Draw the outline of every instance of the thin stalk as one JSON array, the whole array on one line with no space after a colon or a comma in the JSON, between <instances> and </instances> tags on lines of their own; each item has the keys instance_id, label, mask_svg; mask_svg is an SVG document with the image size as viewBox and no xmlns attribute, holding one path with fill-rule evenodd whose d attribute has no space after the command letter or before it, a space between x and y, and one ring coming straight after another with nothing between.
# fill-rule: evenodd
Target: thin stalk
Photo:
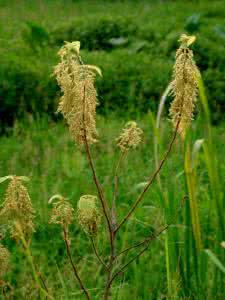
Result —
<instances>
[{"instance_id":1,"label":"thin stalk","mask_svg":"<svg viewBox=\"0 0 225 300\"><path fill-rule=\"evenodd\" d=\"M87 138L86 126L85 113L85 108L86 104L85 99L85 92L86 90L85 85L84 83L83 92L83 101L84 105L83 108L83 115L84 135L84 143L87 159L93 176L93 180L96 186L101 204L103 212L104 215L107 222L108 229L110 238L110 242L111 248L113 247L112 242L113 244L113 232L110 219L108 215L108 206L106 201L104 195L103 191L98 179L96 171L94 165L90 149L89 144Z\"/></svg>"},{"instance_id":2,"label":"thin stalk","mask_svg":"<svg viewBox=\"0 0 225 300\"><path fill-rule=\"evenodd\" d=\"M190 143L188 140L187 142L185 154L185 165L184 167L185 171L185 175L187 183L187 187L190 201L190 207L192 224L193 232L197 250L200 251L202 248L201 230L200 226L199 213L197 202L196 193L196 187L197 185L195 167L193 166L192 159L190 149Z\"/></svg>"},{"instance_id":3,"label":"thin stalk","mask_svg":"<svg viewBox=\"0 0 225 300\"><path fill-rule=\"evenodd\" d=\"M44 289L42 288L40 280L39 281L40 276L40 272L37 272L33 257L33 256L29 247L29 246L26 241L24 237L22 232L21 231L20 239L23 245L25 250L26 256L31 266L34 279L36 283L39 290L40 290L41 296L43 299L43 296L47 297L53 300L55 299L49 294L47 288L46 290L46 285L44 285ZM19 230L19 227L18 228Z\"/></svg>"},{"instance_id":4,"label":"thin stalk","mask_svg":"<svg viewBox=\"0 0 225 300\"><path fill-rule=\"evenodd\" d=\"M90 300L91 299L88 292L84 286L84 285L79 275L76 267L73 261L70 248L70 243L69 243L67 231L65 227L63 227L63 231L64 241L66 246L67 254L68 257L73 270L73 273L80 286L80 287L83 291L86 297L86 299Z\"/></svg>"},{"instance_id":5,"label":"thin stalk","mask_svg":"<svg viewBox=\"0 0 225 300\"><path fill-rule=\"evenodd\" d=\"M166 265L167 281L168 298L170 299L170 298L172 294L172 283L170 273L171 275L170 266L170 260L169 249L168 240L168 236L166 233L165 240L165 251Z\"/></svg>"},{"instance_id":6,"label":"thin stalk","mask_svg":"<svg viewBox=\"0 0 225 300\"><path fill-rule=\"evenodd\" d=\"M114 181L114 190L113 194L112 209L111 216L112 214L112 226L115 230L117 220L116 211L116 199L118 195L118 191L119 177L119 170L121 166L122 162L125 158L126 157L128 152L126 151L124 151L120 153L119 159L116 166L115 170Z\"/></svg>"},{"instance_id":7,"label":"thin stalk","mask_svg":"<svg viewBox=\"0 0 225 300\"><path fill-rule=\"evenodd\" d=\"M172 224L168 224L166 225L159 230L156 234L151 235L143 240L133 245L128 247L120 252L115 256L115 259L122 255L123 254L127 253L128 252L133 249L137 248L147 243L149 243L157 238L160 234L168 229Z\"/></svg>"},{"instance_id":8,"label":"thin stalk","mask_svg":"<svg viewBox=\"0 0 225 300\"><path fill-rule=\"evenodd\" d=\"M105 290L103 298L105 300L107 300L109 296L111 285L110 283L112 279L112 273L114 264L114 260L115 244L114 246L115 237L114 230L113 232L112 239L112 243L110 251L110 256L107 275L107 279L106 283Z\"/></svg>"},{"instance_id":9,"label":"thin stalk","mask_svg":"<svg viewBox=\"0 0 225 300\"><path fill-rule=\"evenodd\" d=\"M95 243L93 237L90 236L91 243L93 248L93 250L98 260L103 266L106 270L108 269L107 265L105 263L98 253Z\"/></svg>"},{"instance_id":10,"label":"thin stalk","mask_svg":"<svg viewBox=\"0 0 225 300\"><path fill-rule=\"evenodd\" d=\"M3 287L2 290L2 295L4 300L7 300L6 291L5 292L5 287Z\"/></svg>"},{"instance_id":11,"label":"thin stalk","mask_svg":"<svg viewBox=\"0 0 225 300\"><path fill-rule=\"evenodd\" d=\"M115 256L115 258L119 258L117 257L131 250L154 240L161 234L165 231L170 227L172 226L174 221L181 209L182 209L187 198L186 194L182 199L180 204L176 211L176 213L173 218L171 222L160 229L157 233L153 234L152 234L147 237L142 241L135 244L123 250Z\"/></svg>"},{"instance_id":12,"label":"thin stalk","mask_svg":"<svg viewBox=\"0 0 225 300\"><path fill-rule=\"evenodd\" d=\"M86 103L85 94L86 89L84 83L83 92L83 114L84 136L84 144L87 157L92 173L93 177L93 180L96 186L100 200L103 212L104 215L107 223L108 230L110 243L110 255L108 268L107 273L107 281L104 295L104 299L107 300L108 298L109 292L108 283L111 279L113 266L114 258L114 242L115 236L110 217L108 214L109 211L107 203L105 199L103 191L98 179L94 165L87 137L86 125L85 114Z\"/></svg>"},{"instance_id":13,"label":"thin stalk","mask_svg":"<svg viewBox=\"0 0 225 300\"><path fill-rule=\"evenodd\" d=\"M165 154L158 167L155 171L151 177L149 181L146 185L144 189L138 197L128 213L127 214L117 227L115 231L116 234L118 231L124 223L128 220L135 210L140 202L141 202L144 196L151 185L154 181L157 176L161 170L169 155L171 151L177 135L180 122L180 118L179 121L178 121L173 135L171 141Z\"/></svg>"}]
</instances>

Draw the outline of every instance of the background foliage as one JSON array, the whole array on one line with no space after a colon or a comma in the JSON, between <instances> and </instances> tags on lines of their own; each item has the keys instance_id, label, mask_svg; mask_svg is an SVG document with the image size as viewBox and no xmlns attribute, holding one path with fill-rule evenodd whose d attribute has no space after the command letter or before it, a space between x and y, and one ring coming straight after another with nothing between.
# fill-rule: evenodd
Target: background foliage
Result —
<instances>
[{"instance_id":1,"label":"background foliage","mask_svg":"<svg viewBox=\"0 0 225 300\"><path fill-rule=\"evenodd\" d=\"M0 118L2 126L6 124L12 125L15 118L22 116L26 113L41 114L45 112L54 117L59 90L55 82L51 76L54 64L59 60L55 54L64 41L80 40L82 51L88 63L97 65L102 68L104 79L97 82L100 99L99 110L103 113L113 111L136 113L150 108L155 111L160 96L165 89L171 75L171 70L177 45L177 37L184 32L194 34L198 37L194 48L197 62L203 74L205 84L210 95L210 106L213 112L213 121L223 120L225 105L224 71L225 65L225 20L224 1L215 1L153 1L136 1L114 2L108 1L103 14L103 1L59 1L55 2L49 1L40 2L32 1L1 1L1 18L0 83Z\"/></svg>"},{"instance_id":2,"label":"background foliage","mask_svg":"<svg viewBox=\"0 0 225 300\"><path fill-rule=\"evenodd\" d=\"M51 121L60 118L54 114L59 96L59 90L51 73L58 59L56 54L64 40L81 40L82 56L87 64L96 64L102 68L103 76L97 83L100 103L97 124L101 140L92 150L99 176L108 199L112 198L113 171L119 155L116 151L115 140L127 120L135 117L144 132L144 140L141 146L129 154L120 178L118 206L118 217L122 218L155 168L154 150L157 146L161 157L169 141L172 128L167 118L161 122L160 131L155 128L155 114L159 99L170 79L178 37L184 31L198 36L194 48L196 60L203 74L211 110L210 117L202 96L198 102L197 115L190 132L189 145L182 145L178 139L175 147L160 176L161 184L155 182L135 215L127 224L117 243L118 252L171 220L183 196L188 194L188 199L179 214L172 228L155 242L141 259L131 265L128 273L119 277L113 289L113 299L120 300L134 299L153 300L196 299L201 300L224 299L224 248L220 245L224 238L224 215L225 175L224 153L225 143L224 126L225 94L225 55L225 0L177 1L71 1L24 1L1 1L0 3L0 36L1 40L0 59L0 130L4 131L7 125L12 125L10 134L0 136L0 177L9 174L25 175L31 178L28 188L37 214L35 221L36 229L31 246L33 253L50 290L57 299L83 299L72 275L59 230L56 226L49 224L49 206L47 202L52 195L60 193L68 197L75 209L80 195L96 193L83 151L74 145L64 124ZM98 262L92 253L90 241L76 223L71 229L71 243L74 259L79 266L80 272L94 299L99 300L102 295L103 274ZM6 237L3 243L11 251L11 267L6 279L13 287L14 299L38 299L38 294L22 249ZM106 238L103 232L97 243L102 257L106 255ZM0 185L0 204L3 198L6 183ZM211 116L217 126L211 127L209 120ZM151 108L152 113L145 114ZM193 215L199 222L194 222Z\"/></svg>"}]
</instances>

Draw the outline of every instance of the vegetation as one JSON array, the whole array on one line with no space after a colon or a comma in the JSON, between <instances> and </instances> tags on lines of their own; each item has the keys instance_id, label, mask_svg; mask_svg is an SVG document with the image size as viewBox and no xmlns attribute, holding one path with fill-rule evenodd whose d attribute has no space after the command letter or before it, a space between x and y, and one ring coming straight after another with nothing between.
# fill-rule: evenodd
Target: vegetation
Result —
<instances>
[{"instance_id":1,"label":"vegetation","mask_svg":"<svg viewBox=\"0 0 225 300\"><path fill-rule=\"evenodd\" d=\"M198 45L195 49L197 63L201 69L206 87L210 95L210 106L213 112L213 121L223 120L224 102L224 50L225 44L224 1L220 0L214 1L168 1L162 5L161 1L146 1L108 2L107 6L101 1L59 1L53 5L52 1L45 1L40 4L35 1L6 1L1 1L1 28L0 32L2 41L0 60L1 65L0 76L0 96L4 101L0 111L1 124L12 124L15 118L22 117L26 112L34 114L41 114L45 112L55 118L56 102L59 90L56 83L51 77L52 71L57 59L55 54L64 41L80 40L85 58L92 64L97 65L101 68L104 75L104 80L98 80L97 85L102 105L98 108L103 114L113 110L123 114L128 111L134 115L149 108L156 111L158 100L166 86L171 76L171 69L177 44L177 37L184 32L197 35Z\"/></svg>"},{"instance_id":2,"label":"vegetation","mask_svg":"<svg viewBox=\"0 0 225 300\"><path fill-rule=\"evenodd\" d=\"M88 63L102 55L105 64L110 57L105 74L110 70L111 58L124 57L121 66L129 65L130 61L124 59L129 51L132 58L136 56L132 70L127 73L128 83L140 66L140 77L143 69L138 63L141 56L145 65L148 52L156 62L157 51L144 46L133 53L133 39L141 36L138 20L134 25L124 16L112 18L108 16L97 20L86 13L94 22L90 27L80 19L80 28L84 28L84 33L76 31L74 23L59 30L58 24L53 28L29 20L19 36L18 51L11 61L18 65L17 54L24 50L29 57L26 61L27 70L32 69L39 84L39 64L44 72L43 83L45 87L52 86L52 96L48 98L44 110L42 100L37 103L35 91L29 103L22 92L35 90L36 86L29 86L30 74L25 72L26 88L17 89L17 78L12 70L14 81L8 85L13 92L7 99L12 102L8 110L10 118L2 121L12 126L11 133L0 138L0 197L1 201L0 218L0 288L3 299L126 299L132 297L136 299L223 299L225 276L224 251L224 192L223 177L224 173L223 154L224 126L212 127L212 115L201 76L195 64L190 46L197 52L197 63L205 72L202 56L198 57L198 39L194 46L195 36L182 35L176 55L172 81L170 85L167 76L171 75L170 64L165 64L162 53L170 60L165 53L167 37L159 40L162 45L160 66L168 68L168 73L154 74L157 80L165 79L164 94L160 102L152 106L143 98L138 110L137 99L132 100L131 86L120 88L125 100L118 115L118 104L107 108L103 105L100 109L107 117L98 114L96 119L97 96L94 85L97 78L99 99L101 103L101 82L113 84L111 76L99 78L102 74L99 68ZM70 36L79 35L86 49L80 57L80 42L66 42L59 52L60 61L53 71L53 54L64 33ZM191 33L201 28L200 16L195 14L185 22L185 29ZM56 98L59 110L68 124L70 134L67 135L64 124L60 121L54 123L52 111ZM173 98L169 111L172 121L162 118L166 98ZM62 91L59 103L53 77L48 78L50 68ZM22 106L13 113L14 96L21 95ZM131 9L141 6L128 2L122 6ZM121 8L120 3L114 3L111 15ZM206 2L196 1L202 10L207 8ZM43 97L42 83L37 89L39 98ZM143 86L149 78L146 72L146 79L137 77ZM160 2L154 4L153 8L165 9ZM198 93L198 113L193 115ZM38 64L46 53L46 63ZM218 70L211 60L210 70ZM77 5L82 12L83 3L78 1ZM96 15L101 12L100 6L96 5ZM175 7L184 7L178 0ZM220 47L214 52L220 56ZM133 95L137 98L137 91L133 89ZM137 123L129 120L135 116ZM51 8L51 2L46 2L47 7ZM3 33L10 36L10 29ZM17 75L23 70L19 66ZM31 1L31 9L36 6ZM140 112L147 109L144 115ZM101 33L107 27L107 32Z\"/></svg>"}]
</instances>

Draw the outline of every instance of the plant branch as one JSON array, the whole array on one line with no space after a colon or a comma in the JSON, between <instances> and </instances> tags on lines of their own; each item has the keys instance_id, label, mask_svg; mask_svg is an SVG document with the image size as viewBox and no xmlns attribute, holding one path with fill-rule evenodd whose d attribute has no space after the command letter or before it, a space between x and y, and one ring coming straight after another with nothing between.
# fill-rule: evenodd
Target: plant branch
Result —
<instances>
[{"instance_id":1,"label":"plant branch","mask_svg":"<svg viewBox=\"0 0 225 300\"><path fill-rule=\"evenodd\" d=\"M21 229L19 224L16 224L18 230L20 234L20 239L25 250L26 256L31 266L33 274L33 276L39 290L40 290L41 294L53 300L55 299L49 294L47 287L44 283L44 289L42 288L41 283L43 279L43 278L44 277L40 276L40 272L38 271L34 262L34 258L32 254L28 244ZM41 282L40 283L39 277L41 280Z\"/></svg>"},{"instance_id":2,"label":"plant branch","mask_svg":"<svg viewBox=\"0 0 225 300\"><path fill-rule=\"evenodd\" d=\"M182 208L187 197L186 195L182 198L181 202L173 219L173 221L163 227L155 234L151 235L140 242L136 244L125 249L118 254L115 258L116 258L122 254L123 254L133 249L146 244L146 246L132 258L114 274L108 284L109 284L109 287L107 288L110 288L112 283L114 279L122 273L130 264L141 256L149 247L152 241L156 240L160 235L172 226L174 220L177 216L177 215Z\"/></svg>"},{"instance_id":3,"label":"plant branch","mask_svg":"<svg viewBox=\"0 0 225 300\"><path fill-rule=\"evenodd\" d=\"M94 165L90 149L89 144L87 138L86 124L85 115L85 83L84 86L83 93L83 97L84 109L83 114L84 134L84 144L87 157L92 173L94 182L96 186L101 204L103 211L103 213L107 222L108 229L110 238L110 243L112 249L112 238L113 234L111 226L111 223L108 214L108 207L106 201L104 197L103 191L98 179Z\"/></svg>"},{"instance_id":4,"label":"plant branch","mask_svg":"<svg viewBox=\"0 0 225 300\"><path fill-rule=\"evenodd\" d=\"M124 223L128 220L135 210L140 202L141 202L144 196L151 185L154 181L157 176L161 170L169 155L171 151L177 135L180 122L180 118L179 121L178 121L172 137L171 142L170 142L167 150L165 153L163 158L160 163L158 167L155 171L151 177L149 181L146 185L144 189L138 197L128 213L127 214L117 227L115 231L116 234L118 231Z\"/></svg>"},{"instance_id":5,"label":"plant branch","mask_svg":"<svg viewBox=\"0 0 225 300\"><path fill-rule=\"evenodd\" d=\"M67 255L68 257L73 270L74 275L80 286L80 287L83 291L86 297L86 299L90 300L90 297L88 292L84 286L84 285L79 275L76 267L73 261L70 248L70 243L68 239L67 231L65 227L63 227L63 231L65 246L66 244Z\"/></svg>"},{"instance_id":6,"label":"plant branch","mask_svg":"<svg viewBox=\"0 0 225 300\"><path fill-rule=\"evenodd\" d=\"M107 265L105 263L98 253L98 251L97 251L93 237L90 236L91 243L95 254L99 262L103 265L106 270L108 269Z\"/></svg>"},{"instance_id":7,"label":"plant branch","mask_svg":"<svg viewBox=\"0 0 225 300\"><path fill-rule=\"evenodd\" d=\"M120 156L115 169L114 182L114 190L113 194L112 209L111 216L112 214L112 226L114 230L116 226L116 218L117 220L116 211L116 200L118 193L119 175L119 169L123 160L124 160L127 154L127 151L124 151L120 153Z\"/></svg>"}]
</instances>

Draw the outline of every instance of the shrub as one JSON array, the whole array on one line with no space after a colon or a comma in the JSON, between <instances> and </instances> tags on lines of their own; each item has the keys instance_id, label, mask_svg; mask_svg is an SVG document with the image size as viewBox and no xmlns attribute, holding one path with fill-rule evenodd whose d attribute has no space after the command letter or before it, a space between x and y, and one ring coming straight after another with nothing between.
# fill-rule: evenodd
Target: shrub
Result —
<instances>
[{"instance_id":1,"label":"shrub","mask_svg":"<svg viewBox=\"0 0 225 300\"><path fill-rule=\"evenodd\" d=\"M16 118L22 118L26 113L39 114L47 111L51 116L55 110L54 101L57 90L56 84L50 79L51 69L44 65L40 65L36 57L29 57L28 60L26 55L19 55L9 54L6 59L2 58L0 73L0 97L1 101L0 112L0 128L3 129L6 125L11 126Z\"/></svg>"},{"instance_id":2,"label":"shrub","mask_svg":"<svg viewBox=\"0 0 225 300\"><path fill-rule=\"evenodd\" d=\"M170 25L165 29L161 24L157 27L155 23L149 22L136 26L133 19L116 17L106 17L99 19L88 18L84 20L80 19L75 22L58 28L51 32L47 32L43 27L33 23L27 23L22 36L25 46L13 44L13 53L8 54L6 50L1 54L0 91L1 104L0 113L1 126L12 125L14 120L21 117L26 113L39 114L46 112L53 117L56 109L55 102L58 91L56 84L50 77L56 59L54 45L60 44L65 40L81 40L82 51L91 63L99 64L103 72L104 81L98 81L97 85L100 95L100 104L98 108L102 114L112 110L116 111L134 113L145 111L150 108L155 111L159 99L167 84L171 65L177 44L177 37L184 26L189 32L196 31L198 48L194 46L197 63L201 69L208 90L211 108L214 113L214 121L221 119L225 104L224 74L225 62L224 50L225 46L224 31L224 23L207 24L204 14L200 16L195 14L185 20L185 22L174 30ZM45 57L45 61L40 57Z\"/></svg>"},{"instance_id":3,"label":"shrub","mask_svg":"<svg viewBox=\"0 0 225 300\"><path fill-rule=\"evenodd\" d=\"M121 45L127 44L129 39L136 30L136 26L131 22L130 22L129 18L125 19L120 17L109 17L105 18L98 19L94 18L90 18L87 20L78 20L73 23L68 25L62 26L54 30L51 34L51 40L53 44L60 45L65 41L79 40L85 49L92 50L109 50L116 46ZM116 38L120 38L117 43Z\"/></svg>"}]
</instances>

